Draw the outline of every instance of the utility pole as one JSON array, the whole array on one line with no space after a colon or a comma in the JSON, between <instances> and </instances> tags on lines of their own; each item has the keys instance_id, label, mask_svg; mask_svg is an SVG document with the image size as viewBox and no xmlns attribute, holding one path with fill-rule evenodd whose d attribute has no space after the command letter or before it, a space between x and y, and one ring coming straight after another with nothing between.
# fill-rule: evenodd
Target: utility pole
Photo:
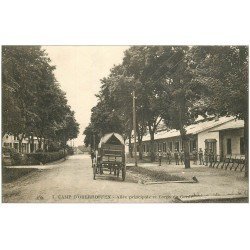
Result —
<instances>
[{"instance_id":1,"label":"utility pole","mask_svg":"<svg viewBox=\"0 0 250 250\"><path fill-rule=\"evenodd\" d=\"M95 140L95 135L93 135L93 143L94 153L96 149Z\"/></svg>"},{"instance_id":2,"label":"utility pole","mask_svg":"<svg viewBox=\"0 0 250 250\"><path fill-rule=\"evenodd\" d=\"M135 97L135 90L133 90L133 122L134 138L134 157L135 165L137 168L137 151L136 136L136 112Z\"/></svg>"}]
</instances>

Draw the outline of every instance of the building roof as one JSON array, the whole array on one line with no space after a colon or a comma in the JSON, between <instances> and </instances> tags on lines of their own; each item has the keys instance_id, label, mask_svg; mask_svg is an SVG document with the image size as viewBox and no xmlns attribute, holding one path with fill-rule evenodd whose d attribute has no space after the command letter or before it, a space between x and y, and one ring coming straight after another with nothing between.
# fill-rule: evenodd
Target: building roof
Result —
<instances>
[{"instance_id":1,"label":"building roof","mask_svg":"<svg viewBox=\"0 0 250 250\"><path fill-rule=\"evenodd\" d=\"M189 135L194 135L202 132L216 127L221 125L226 124L230 121L234 121L236 119L233 117L221 117L217 120L213 119L214 120L205 121L190 125L186 127L187 133ZM171 129L173 130L169 130L161 131L155 134L155 140L170 138L180 136L180 132L179 130ZM143 141L149 141L150 139L150 135L148 134L143 137Z\"/></svg>"},{"instance_id":2,"label":"building roof","mask_svg":"<svg viewBox=\"0 0 250 250\"><path fill-rule=\"evenodd\" d=\"M244 128L244 121L242 120L235 120L235 119L231 121L223 124L213 129L211 132L221 131L224 130L228 130L235 129Z\"/></svg>"}]
</instances>

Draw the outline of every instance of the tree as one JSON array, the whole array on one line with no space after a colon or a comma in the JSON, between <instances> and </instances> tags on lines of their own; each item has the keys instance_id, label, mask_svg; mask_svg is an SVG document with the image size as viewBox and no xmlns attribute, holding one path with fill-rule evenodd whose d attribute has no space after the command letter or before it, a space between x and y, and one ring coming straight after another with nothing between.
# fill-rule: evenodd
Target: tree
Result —
<instances>
[{"instance_id":1,"label":"tree","mask_svg":"<svg viewBox=\"0 0 250 250\"><path fill-rule=\"evenodd\" d=\"M98 104L92 109L91 122L84 132L85 136L85 145L89 145L93 146L93 136L97 142L103 134L111 132L116 132L122 134L124 138L129 140L129 144L130 154L132 155L131 149L132 125L132 86L133 78L124 76L124 69L122 65L119 65L112 68L109 76L101 80L101 90L97 96L98 100ZM138 127L139 130L139 124Z\"/></svg>"},{"instance_id":2,"label":"tree","mask_svg":"<svg viewBox=\"0 0 250 250\"><path fill-rule=\"evenodd\" d=\"M248 53L248 46L206 46L204 47L197 47L193 48L193 64L195 65L194 70L194 80L202 83L207 86L207 105L211 107L215 113L221 116L230 115L235 116L236 118L244 120L244 135L245 147L246 175L248 178L248 140L249 136L248 127L248 73L249 60Z\"/></svg>"},{"instance_id":3,"label":"tree","mask_svg":"<svg viewBox=\"0 0 250 250\"><path fill-rule=\"evenodd\" d=\"M194 121L195 115L192 111L196 102L201 99L203 88L201 84L192 81L193 76L191 59L190 54L190 48L187 46L155 46L151 49L152 53L147 58L147 66L145 70L145 77L157 84L157 89L160 89L160 103L157 104L157 107L161 105L160 116L168 127L179 130L183 144L184 150L184 158L185 168L190 168L190 164L188 142L189 138L186 132L186 127Z\"/></svg>"},{"instance_id":4,"label":"tree","mask_svg":"<svg viewBox=\"0 0 250 250\"><path fill-rule=\"evenodd\" d=\"M84 142L85 146L88 147L90 146L91 149L96 149L96 147L98 144L100 140L100 138L97 138L97 134L95 130L94 129L93 124L90 123L85 129L83 133L85 135Z\"/></svg>"},{"instance_id":5,"label":"tree","mask_svg":"<svg viewBox=\"0 0 250 250\"><path fill-rule=\"evenodd\" d=\"M74 117L74 112L70 110L70 108L68 105L68 112L65 116L63 122L58 127L56 131L57 136L61 143L64 150L64 156L67 145L67 141L76 138L79 132L79 125L76 121Z\"/></svg>"},{"instance_id":6,"label":"tree","mask_svg":"<svg viewBox=\"0 0 250 250\"><path fill-rule=\"evenodd\" d=\"M3 46L3 70L2 74L3 80L3 107L4 127L3 134L8 133L16 135L19 141L19 151L21 151L22 141L25 135L29 134L30 127L36 115L35 114L33 108L36 101L36 97L34 94L36 90L36 85L39 80L38 75L40 63L44 60L43 53L41 50L40 46Z\"/></svg>"},{"instance_id":7,"label":"tree","mask_svg":"<svg viewBox=\"0 0 250 250\"><path fill-rule=\"evenodd\" d=\"M91 146L91 148L94 148L94 145L97 146L99 142L101 137L107 133L115 132L121 134L123 134L123 126L119 117L116 113L114 109L110 106L103 100L99 100L99 101L96 106L92 108L91 113L91 120L89 126L85 128L84 132L82 133L86 136L84 141L86 146ZM95 140L95 142L92 141Z\"/></svg>"},{"instance_id":8,"label":"tree","mask_svg":"<svg viewBox=\"0 0 250 250\"><path fill-rule=\"evenodd\" d=\"M41 149L42 142L46 143L50 139L57 140L56 131L61 128L69 114L74 118L74 115L67 104L65 93L61 91L59 83L55 80L54 71L55 67L50 65L50 59L45 52L40 46L3 46L3 69L2 73L3 83L3 134L8 133L17 136L19 141L19 149L21 153L23 137L30 137L31 145L31 151L34 151L34 136L38 137L39 149ZM75 120L71 124L75 129L78 125Z\"/></svg>"},{"instance_id":9,"label":"tree","mask_svg":"<svg viewBox=\"0 0 250 250\"><path fill-rule=\"evenodd\" d=\"M141 129L144 136L146 125L150 134L150 145L151 161L155 161L154 144L154 135L156 131L158 126L162 119L161 115L163 111L161 102L163 93L165 91L165 87L162 82L157 80L153 74L153 67L152 59L157 55L156 53L158 48L153 46L154 47L144 46L134 46L125 52L125 55L123 61L123 65L126 70L126 74L134 78L134 88L136 92L136 97L137 113L137 117L139 117L141 122ZM142 137L137 138L140 146L143 138Z\"/></svg>"}]
</instances>

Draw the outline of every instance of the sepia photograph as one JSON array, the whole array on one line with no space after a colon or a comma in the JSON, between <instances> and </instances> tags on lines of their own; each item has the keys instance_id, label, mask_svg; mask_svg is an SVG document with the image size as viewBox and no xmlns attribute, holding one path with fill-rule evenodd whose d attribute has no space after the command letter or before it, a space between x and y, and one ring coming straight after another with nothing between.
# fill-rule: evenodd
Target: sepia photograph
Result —
<instances>
[{"instance_id":1,"label":"sepia photograph","mask_svg":"<svg viewBox=\"0 0 250 250\"><path fill-rule=\"evenodd\" d=\"M248 96L249 46L229 45L225 46L169 45L92 46L2 45L2 203L248 203L249 198L248 159Z\"/></svg>"},{"instance_id":2,"label":"sepia photograph","mask_svg":"<svg viewBox=\"0 0 250 250\"><path fill-rule=\"evenodd\" d=\"M1 157L0 178L0 249L36 250L59 249L138 250L167 249L174 250L249 249L250 216L249 209L249 28L249 0L230 1L167 0L143 1L88 0L56 1L11 0L1 2L0 15L0 47L1 107L0 122L2 131L0 153Z\"/></svg>"}]
</instances>

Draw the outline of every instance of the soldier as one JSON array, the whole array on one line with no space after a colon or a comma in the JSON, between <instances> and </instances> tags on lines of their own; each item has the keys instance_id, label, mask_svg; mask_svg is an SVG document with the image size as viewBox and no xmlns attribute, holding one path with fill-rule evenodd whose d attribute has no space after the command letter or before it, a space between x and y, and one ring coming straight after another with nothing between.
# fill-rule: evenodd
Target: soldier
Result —
<instances>
[{"instance_id":1,"label":"soldier","mask_svg":"<svg viewBox=\"0 0 250 250\"><path fill-rule=\"evenodd\" d=\"M161 165L162 157L162 153L160 149L158 152L159 164L160 167Z\"/></svg>"},{"instance_id":2,"label":"soldier","mask_svg":"<svg viewBox=\"0 0 250 250\"><path fill-rule=\"evenodd\" d=\"M172 154L169 148L167 150L167 155L166 153L167 157L167 161L170 165L171 163Z\"/></svg>"},{"instance_id":3,"label":"soldier","mask_svg":"<svg viewBox=\"0 0 250 250\"><path fill-rule=\"evenodd\" d=\"M176 148L174 154L176 165L179 165L179 153Z\"/></svg>"},{"instance_id":4,"label":"soldier","mask_svg":"<svg viewBox=\"0 0 250 250\"><path fill-rule=\"evenodd\" d=\"M203 165L204 163L203 157L203 153L202 148L199 148L199 153L198 151L199 159L199 163L200 161L199 165Z\"/></svg>"},{"instance_id":5,"label":"soldier","mask_svg":"<svg viewBox=\"0 0 250 250\"><path fill-rule=\"evenodd\" d=\"M95 157L95 153L93 149L91 149L91 156L92 166L93 168L93 162Z\"/></svg>"},{"instance_id":6,"label":"soldier","mask_svg":"<svg viewBox=\"0 0 250 250\"><path fill-rule=\"evenodd\" d=\"M182 165L184 162L184 153L183 148L180 152L180 159Z\"/></svg>"},{"instance_id":7,"label":"soldier","mask_svg":"<svg viewBox=\"0 0 250 250\"><path fill-rule=\"evenodd\" d=\"M208 166L208 150L209 149L205 148L204 157L205 155L205 165Z\"/></svg>"},{"instance_id":8,"label":"soldier","mask_svg":"<svg viewBox=\"0 0 250 250\"><path fill-rule=\"evenodd\" d=\"M197 165L198 153L196 149L197 148L194 148L192 153L193 157L193 161L195 165Z\"/></svg>"},{"instance_id":9,"label":"soldier","mask_svg":"<svg viewBox=\"0 0 250 250\"><path fill-rule=\"evenodd\" d=\"M209 165L211 166L214 159L213 160L214 157L212 149L210 148L208 155Z\"/></svg>"}]
</instances>

